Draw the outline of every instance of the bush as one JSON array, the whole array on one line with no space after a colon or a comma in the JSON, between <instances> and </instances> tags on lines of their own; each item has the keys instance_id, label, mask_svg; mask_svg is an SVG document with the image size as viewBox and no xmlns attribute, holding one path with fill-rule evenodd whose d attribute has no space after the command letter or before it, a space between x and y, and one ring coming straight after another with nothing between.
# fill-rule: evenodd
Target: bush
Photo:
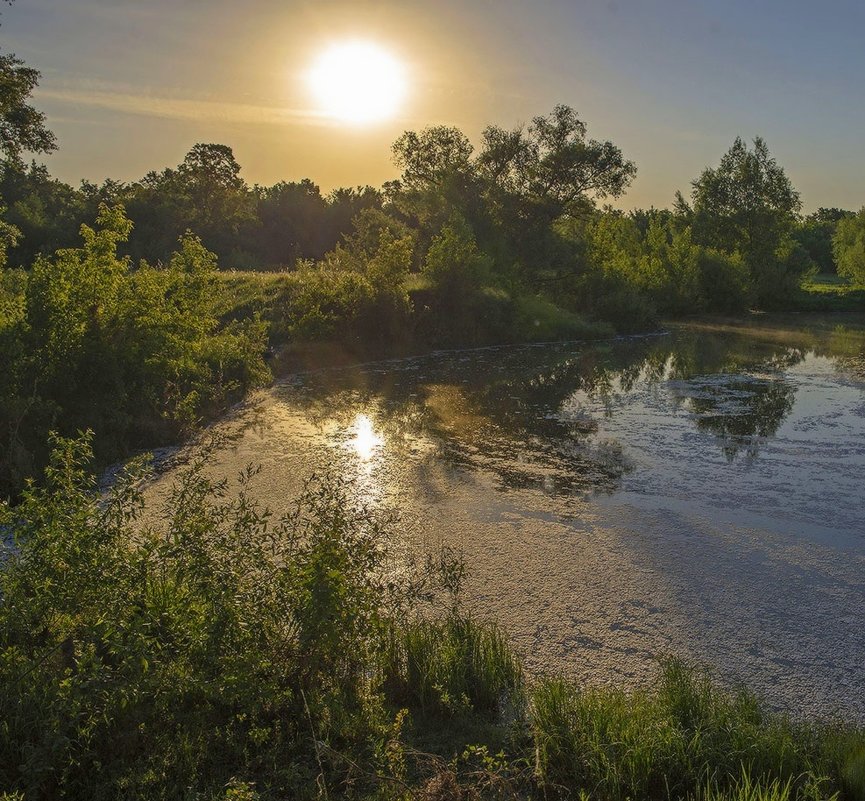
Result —
<instances>
[{"instance_id":1,"label":"bush","mask_svg":"<svg viewBox=\"0 0 865 801\"><path fill-rule=\"evenodd\" d=\"M865 206L855 215L839 220L833 237L832 246L838 274L857 284L865 284Z\"/></svg>"},{"instance_id":2,"label":"bush","mask_svg":"<svg viewBox=\"0 0 865 801\"><path fill-rule=\"evenodd\" d=\"M351 778L353 760L370 764L391 728L382 689L385 664L393 665L390 632L412 620L420 598L434 598L439 574L460 577L460 568L446 558L409 571L389 555L386 521L353 502L349 487L334 481L312 483L292 514L278 522L248 498L256 470L245 471L234 498L227 485L207 478L205 453L195 458L174 488L161 523L152 527L141 523L140 468L127 470L106 499L99 498L87 467L91 454L88 441L57 440L43 488L29 487L16 509L0 509L0 526L10 544L0 578L0 789L24 792L27 798L211 798L230 782L251 783L266 797L313 797L319 780L334 788ZM436 674L454 694L465 691L482 711L520 675L500 636L454 616L448 624L452 642L465 644L460 663L432 656L446 671Z\"/></svg>"},{"instance_id":3,"label":"bush","mask_svg":"<svg viewBox=\"0 0 865 801\"><path fill-rule=\"evenodd\" d=\"M698 261L699 272L700 294L707 310L724 313L739 313L745 311L751 302L753 293L748 270L743 260L737 255L729 255L717 250L701 248Z\"/></svg>"},{"instance_id":4,"label":"bush","mask_svg":"<svg viewBox=\"0 0 865 801\"><path fill-rule=\"evenodd\" d=\"M152 267L142 264L135 270L127 259L118 257L117 248L132 229L121 207L101 207L97 227L82 226L82 247L58 251L53 259L39 258L12 296L4 286L11 284L5 272L0 340L5 375L0 384L3 459L0 463L0 495L14 495L23 487L25 478L34 477L47 461L47 432L53 428L68 436L89 428L96 430L95 449L102 465L143 446L162 445L193 429L202 418L217 414L250 387L265 381L269 374L263 361L266 327L257 319L221 327L215 312L216 260L193 235L184 236L167 266Z\"/></svg>"}]
</instances>

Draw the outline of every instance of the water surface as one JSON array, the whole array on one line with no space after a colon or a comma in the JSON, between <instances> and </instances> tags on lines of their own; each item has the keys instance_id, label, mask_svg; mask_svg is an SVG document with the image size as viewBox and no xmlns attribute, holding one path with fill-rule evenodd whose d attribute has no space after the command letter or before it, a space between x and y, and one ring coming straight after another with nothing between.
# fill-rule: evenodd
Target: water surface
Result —
<instances>
[{"instance_id":1,"label":"water surface","mask_svg":"<svg viewBox=\"0 0 865 801\"><path fill-rule=\"evenodd\" d=\"M440 352L428 356L298 373L255 397L222 425L238 438L218 454L214 468L231 476L249 462L262 464L261 498L276 510L284 509L312 473L332 472L352 480L364 502L398 509L408 544L447 542L463 550L470 569L468 595L476 611L501 623L533 669L570 673L588 681L638 684L651 675L659 655L672 652L707 664L729 683L745 682L780 709L865 720L865 491L865 319L839 316L821 319L761 320L748 325L674 325L667 334L594 344L576 343Z\"/></svg>"}]
</instances>

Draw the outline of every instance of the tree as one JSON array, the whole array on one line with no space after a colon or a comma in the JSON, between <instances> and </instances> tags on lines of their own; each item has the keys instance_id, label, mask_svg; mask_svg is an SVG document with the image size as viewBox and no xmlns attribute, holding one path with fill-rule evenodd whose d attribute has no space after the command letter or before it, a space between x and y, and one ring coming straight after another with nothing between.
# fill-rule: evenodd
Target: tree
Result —
<instances>
[{"instance_id":1,"label":"tree","mask_svg":"<svg viewBox=\"0 0 865 801\"><path fill-rule=\"evenodd\" d=\"M327 207L326 222L323 238L326 250L334 247L342 237L349 234L353 229L355 219L366 209L381 209L383 205L383 193L370 185L354 187L343 187L335 189L326 196Z\"/></svg>"},{"instance_id":2,"label":"tree","mask_svg":"<svg viewBox=\"0 0 865 801\"><path fill-rule=\"evenodd\" d=\"M838 270L838 274L858 284L865 284L865 206L856 214L842 219L838 222L833 241L833 251Z\"/></svg>"},{"instance_id":3,"label":"tree","mask_svg":"<svg viewBox=\"0 0 865 801\"><path fill-rule=\"evenodd\" d=\"M13 54L0 55L0 151L5 159L19 159L22 152L49 152L56 149L55 135L45 127L45 115L31 106L27 101L38 84L40 74L37 70L25 66L23 62Z\"/></svg>"},{"instance_id":4,"label":"tree","mask_svg":"<svg viewBox=\"0 0 865 801\"><path fill-rule=\"evenodd\" d=\"M258 241L258 248L267 266L293 266L297 259L318 259L337 242L329 240L327 229L328 204L322 196L319 187L307 178L299 182L280 182L270 187L257 187L257 216L261 226Z\"/></svg>"},{"instance_id":5,"label":"tree","mask_svg":"<svg viewBox=\"0 0 865 801\"><path fill-rule=\"evenodd\" d=\"M38 255L48 255L58 249L75 246L82 221L95 218L98 207L96 196L77 191L71 186L50 176L46 167L35 162L26 165L19 160L6 160L0 167L0 195L8 208L5 219L19 229L22 235L19 244L10 251L10 266L30 268Z\"/></svg>"},{"instance_id":6,"label":"tree","mask_svg":"<svg viewBox=\"0 0 865 801\"><path fill-rule=\"evenodd\" d=\"M240 175L240 166L234 156L232 149L227 145L197 143L187 154L177 170L176 175L182 190L189 198L193 215L193 230L217 252L226 253L236 240L241 225L252 217L249 190Z\"/></svg>"},{"instance_id":7,"label":"tree","mask_svg":"<svg viewBox=\"0 0 865 801\"><path fill-rule=\"evenodd\" d=\"M587 139L587 126L570 106L558 105L550 115L535 117L526 131L519 129L509 132L492 126L484 130L484 148L478 160L480 169L500 191L520 195L546 210L550 221L564 214L585 210L586 202L622 195L636 174L636 164L625 159L620 149L611 142Z\"/></svg>"},{"instance_id":8,"label":"tree","mask_svg":"<svg viewBox=\"0 0 865 801\"><path fill-rule=\"evenodd\" d=\"M557 105L550 115L535 117L527 129L520 128L510 131L494 126L487 127L482 134L483 147L476 157L467 137L459 129L444 126L429 128L420 133L407 132L393 145L394 161L402 171L399 188L405 191L439 189L458 178L466 186L473 184L490 200L519 199L541 211L548 222L564 214L585 208L587 202L621 195L635 176L636 168L613 143L587 139L587 127L574 110L566 105Z\"/></svg>"},{"instance_id":9,"label":"tree","mask_svg":"<svg viewBox=\"0 0 865 801\"><path fill-rule=\"evenodd\" d=\"M853 216L853 212L835 208L819 208L816 212L809 215L796 227L793 236L808 254L820 273L832 273L837 271L833 252L832 241L838 222L846 217Z\"/></svg>"},{"instance_id":10,"label":"tree","mask_svg":"<svg viewBox=\"0 0 865 801\"><path fill-rule=\"evenodd\" d=\"M499 268L510 270L515 261L526 278L536 278L540 271L548 270L561 250L551 224L564 216L582 216L600 199L620 196L634 177L636 168L613 143L587 139L587 126L572 108L559 104L549 115L536 117L528 127L509 131L492 125L482 133L482 145L477 155L467 137L456 128L433 127L419 133L407 132L393 146L395 164L402 169L401 179L390 187L396 207L420 226L427 242L457 213L470 225L482 250L494 255Z\"/></svg>"},{"instance_id":11,"label":"tree","mask_svg":"<svg viewBox=\"0 0 865 801\"><path fill-rule=\"evenodd\" d=\"M737 137L717 168L707 168L692 184L692 208L678 195L677 210L692 222L694 242L731 254L739 253L747 265L760 301L766 305L798 285L803 262L797 259L791 236L801 205L799 194L795 191L781 166L771 156L764 140L757 136L751 150L742 139Z\"/></svg>"},{"instance_id":12,"label":"tree","mask_svg":"<svg viewBox=\"0 0 865 801\"><path fill-rule=\"evenodd\" d=\"M449 175L470 173L472 169L471 160L473 147L467 137L457 127L433 126L418 133L411 131L405 132L392 146L394 164L403 171L400 180L403 188L410 190L427 188L432 185L440 185Z\"/></svg>"},{"instance_id":13,"label":"tree","mask_svg":"<svg viewBox=\"0 0 865 801\"><path fill-rule=\"evenodd\" d=\"M240 175L240 168L230 147L225 145L197 143L186 155L183 162L175 169L166 169L160 173L151 172L129 190L128 209L136 225L131 244L133 255L166 260L182 232L189 230L201 237L205 245L226 262L234 261L241 233L254 219L254 197Z\"/></svg>"}]
</instances>

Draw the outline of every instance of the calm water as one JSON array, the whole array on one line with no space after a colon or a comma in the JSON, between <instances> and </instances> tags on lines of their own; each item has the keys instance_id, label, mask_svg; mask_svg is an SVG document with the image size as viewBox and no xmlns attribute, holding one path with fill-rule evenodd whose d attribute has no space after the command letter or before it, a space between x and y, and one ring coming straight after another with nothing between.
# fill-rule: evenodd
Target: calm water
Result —
<instances>
[{"instance_id":1,"label":"calm water","mask_svg":"<svg viewBox=\"0 0 865 801\"><path fill-rule=\"evenodd\" d=\"M250 461L263 465L260 497L275 509L285 507L311 473L329 471L349 478L365 501L400 510L408 544L447 542L462 549L470 567L469 598L478 613L501 622L532 668L572 673L589 681L638 684L652 674L657 656L671 651L708 665L730 682L747 682L778 708L865 720L865 319L838 317L737 326L679 325L665 335L606 342L456 351L292 376L256 397L223 425L237 440L219 454L214 468L230 476Z\"/></svg>"}]
</instances>

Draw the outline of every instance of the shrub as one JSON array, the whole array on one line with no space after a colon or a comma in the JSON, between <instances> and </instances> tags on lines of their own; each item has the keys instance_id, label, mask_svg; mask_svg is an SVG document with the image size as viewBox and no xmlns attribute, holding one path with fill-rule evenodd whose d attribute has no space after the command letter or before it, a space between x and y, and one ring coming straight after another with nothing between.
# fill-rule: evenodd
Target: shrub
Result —
<instances>
[{"instance_id":1,"label":"shrub","mask_svg":"<svg viewBox=\"0 0 865 801\"><path fill-rule=\"evenodd\" d=\"M739 255L729 255L713 249L701 248L698 261L699 271L700 292L707 310L724 313L738 313L747 309L753 294L748 269Z\"/></svg>"},{"instance_id":2,"label":"shrub","mask_svg":"<svg viewBox=\"0 0 865 801\"><path fill-rule=\"evenodd\" d=\"M855 215L839 220L833 239L833 252L837 268L838 274L857 284L865 284L865 206Z\"/></svg>"},{"instance_id":3,"label":"shrub","mask_svg":"<svg viewBox=\"0 0 865 801\"><path fill-rule=\"evenodd\" d=\"M206 476L206 450L184 471L156 525L141 521L140 468L129 469L106 498L98 497L88 466L89 442L57 439L43 487L29 487L16 509L0 508L0 528L10 543L0 579L0 788L24 792L27 798L212 797L228 784L234 797L252 785L266 797L314 797L317 780L335 788L350 779L356 760L370 764L391 728L381 687L394 624L411 620L419 598L434 598L438 572L459 576L459 568L440 560L410 571L390 556L385 520L352 500L349 487L336 481L312 482L288 517L276 521L248 496L256 470L245 471L236 492ZM510 678L485 674L505 647L501 636L453 618L451 642L465 642L464 664L439 660L450 672L440 677L454 693L465 690L483 711Z\"/></svg>"},{"instance_id":4,"label":"shrub","mask_svg":"<svg viewBox=\"0 0 865 801\"><path fill-rule=\"evenodd\" d=\"M166 267L133 266L116 252L132 228L121 207L101 207L96 228L81 226L82 247L59 250L51 260L41 256L10 301L4 288L0 340L6 376L0 385L4 461L0 465L0 495L13 494L47 462L47 430L54 428L67 435L90 428L96 430L95 449L103 464L138 447L163 444L194 428L202 417L214 415L249 388L269 377L261 355L265 348L265 325L258 319L221 327L216 314L216 260L193 235L185 236Z\"/></svg>"}]
</instances>

